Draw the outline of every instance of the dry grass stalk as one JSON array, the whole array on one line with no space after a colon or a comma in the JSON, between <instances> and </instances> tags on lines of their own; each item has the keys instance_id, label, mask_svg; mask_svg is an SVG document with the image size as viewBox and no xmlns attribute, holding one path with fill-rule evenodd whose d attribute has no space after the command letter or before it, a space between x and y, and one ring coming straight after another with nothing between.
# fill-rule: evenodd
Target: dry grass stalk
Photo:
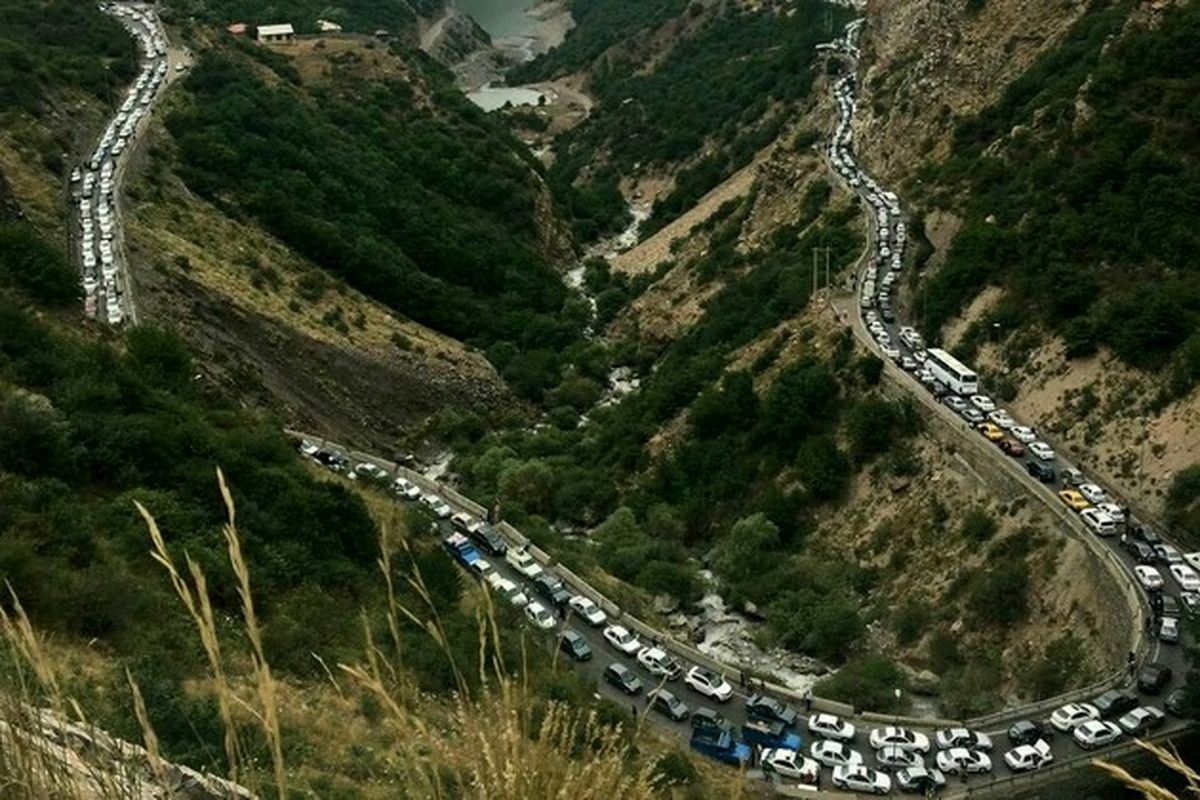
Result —
<instances>
[{"instance_id":1,"label":"dry grass stalk","mask_svg":"<svg viewBox=\"0 0 1200 800\"><path fill-rule=\"evenodd\" d=\"M165 770L161 757L158 739L150 720L141 691L128 668L124 671L130 687L135 715L143 734L143 742L149 757L151 768L158 780L159 785L167 785Z\"/></svg>"},{"instance_id":2,"label":"dry grass stalk","mask_svg":"<svg viewBox=\"0 0 1200 800\"><path fill-rule=\"evenodd\" d=\"M1137 738L1136 744L1153 755L1158 762L1185 780L1187 784L1187 792L1189 797L1200 797L1200 774L1182 760L1172 744L1167 747ZM1135 777L1123 768L1102 759L1093 759L1091 763L1127 787L1142 794L1148 800L1179 800L1178 795L1147 778Z\"/></svg>"},{"instance_id":3,"label":"dry grass stalk","mask_svg":"<svg viewBox=\"0 0 1200 800\"><path fill-rule=\"evenodd\" d=\"M228 548L230 561L238 581L238 591L241 598L245 633L252 646L252 659L259 702L262 709L261 726L270 745L276 788L280 798L287 797L287 778L282 749L282 735L278 715L278 694L262 642L261 630L254 607L248 567L241 552L240 541L236 528L236 509L222 472L219 468L216 475L228 515L228 522L223 528Z\"/></svg>"},{"instance_id":4,"label":"dry grass stalk","mask_svg":"<svg viewBox=\"0 0 1200 800\"><path fill-rule=\"evenodd\" d=\"M196 596L176 567L154 518L140 502L133 502L146 523L153 546L152 558L165 568L177 595L196 625L214 683L216 698L224 732L223 743L231 780L239 783L241 776L241 748L234 719L231 699L233 695L226 676L214 617L203 573L198 564L188 557L187 564L196 586Z\"/></svg>"}]
</instances>

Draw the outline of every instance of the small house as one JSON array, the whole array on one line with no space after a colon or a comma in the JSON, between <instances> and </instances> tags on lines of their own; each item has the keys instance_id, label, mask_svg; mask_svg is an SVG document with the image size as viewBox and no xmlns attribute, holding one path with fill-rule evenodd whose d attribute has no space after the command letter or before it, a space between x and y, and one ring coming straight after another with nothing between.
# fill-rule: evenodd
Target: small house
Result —
<instances>
[{"instance_id":1,"label":"small house","mask_svg":"<svg viewBox=\"0 0 1200 800\"><path fill-rule=\"evenodd\" d=\"M277 24L263 25L257 26L257 41L261 43L284 43L293 41L295 34L293 26L289 23Z\"/></svg>"}]
</instances>

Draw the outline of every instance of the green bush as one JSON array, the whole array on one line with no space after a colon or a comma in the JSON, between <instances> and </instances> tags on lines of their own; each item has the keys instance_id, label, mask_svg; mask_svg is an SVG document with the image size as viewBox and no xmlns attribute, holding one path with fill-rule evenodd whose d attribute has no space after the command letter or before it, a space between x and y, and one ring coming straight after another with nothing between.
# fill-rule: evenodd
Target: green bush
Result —
<instances>
[{"instance_id":1,"label":"green bush","mask_svg":"<svg viewBox=\"0 0 1200 800\"><path fill-rule=\"evenodd\" d=\"M904 674L894 662L879 656L871 656L849 662L836 673L819 681L813 689L820 696L851 704L857 709L885 712L901 712L906 708L907 700L904 692L906 685ZM901 689L901 696L899 700L895 696L895 689Z\"/></svg>"},{"instance_id":2,"label":"green bush","mask_svg":"<svg viewBox=\"0 0 1200 800\"><path fill-rule=\"evenodd\" d=\"M998 525L994 518L984 509L976 507L969 510L962 520L960 527L960 532L964 539L974 543L982 543L991 539L997 533Z\"/></svg>"}]
</instances>

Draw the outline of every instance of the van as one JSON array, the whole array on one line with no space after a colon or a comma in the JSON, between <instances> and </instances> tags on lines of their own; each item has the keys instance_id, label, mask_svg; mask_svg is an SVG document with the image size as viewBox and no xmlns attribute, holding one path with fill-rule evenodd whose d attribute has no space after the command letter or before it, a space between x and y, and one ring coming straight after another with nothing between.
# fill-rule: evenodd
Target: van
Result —
<instances>
[{"instance_id":1,"label":"van","mask_svg":"<svg viewBox=\"0 0 1200 800\"><path fill-rule=\"evenodd\" d=\"M1115 534L1117 527L1116 523L1111 516L1099 508L1093 507L1083 509L1080 513L1080 516L1087 525L1099 536L1110 536Z\"/></svg>"}]
</instances>

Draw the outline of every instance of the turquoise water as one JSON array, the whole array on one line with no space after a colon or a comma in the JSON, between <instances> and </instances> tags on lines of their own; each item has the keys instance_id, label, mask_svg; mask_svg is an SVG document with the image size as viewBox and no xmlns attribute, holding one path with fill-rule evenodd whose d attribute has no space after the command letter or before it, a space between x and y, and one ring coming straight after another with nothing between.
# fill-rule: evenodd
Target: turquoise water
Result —
<instances>
[{"instance_id":1,"label":"turquoise water","mask_svg":"<svg viewBox=\"0 0 1200 800\"><path fill-rule=\"evenodd\" d=\"M531 36L538 20L536 20L523 12L535 4L536 0L454 0L455 7L471 16L493 39Z\"/></svg>"}]
</instances>

